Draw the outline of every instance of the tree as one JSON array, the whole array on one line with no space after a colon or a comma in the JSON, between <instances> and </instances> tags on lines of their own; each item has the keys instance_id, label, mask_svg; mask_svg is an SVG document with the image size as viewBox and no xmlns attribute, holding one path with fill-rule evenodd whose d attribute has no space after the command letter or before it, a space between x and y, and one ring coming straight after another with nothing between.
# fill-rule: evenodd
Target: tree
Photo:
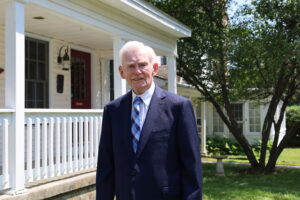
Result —
<instances>
[{"instance_id":1,"label":"tree","mask_svg":"<svg viewBox=\"0 0 300 200\"><path fill-rule=\"evenodd\" d=\"M192 29L192 37L180 39L178 43L178 57L177 62L178 74L197 89L204 97L206 101L212 103L218 113L232 134L242 147L250 163L253 170L268 173L274 170L278 157L286 145L289 139L295 135L300 129L300 123L295 124L279 143L279 137L280 129L286 108L300 86L300 42L299 38L300 24L300 4L295 0L254 0L240 12L230 21L226 13L230 0L214 0L210 1L204 0L149 0L156 6L187 25ZM240 130L232 109L231 102L242 99L250 99L259 102L263 101L269 105L262 129L262 144L259 159L256 158L250 144ZM267 146L272 126L275 130L275 136L268 161L267 157ZM276 118L276 110L280 106L280 115Z\"/></svg>"}]
</instances>

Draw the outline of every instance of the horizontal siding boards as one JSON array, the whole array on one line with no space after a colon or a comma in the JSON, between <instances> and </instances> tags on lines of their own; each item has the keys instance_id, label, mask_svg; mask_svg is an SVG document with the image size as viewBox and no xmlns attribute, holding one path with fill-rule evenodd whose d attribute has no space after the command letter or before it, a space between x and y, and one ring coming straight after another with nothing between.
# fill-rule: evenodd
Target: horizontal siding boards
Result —
<instances>
[{"instance_id":1,"label":"horizontal siding boards","mask_svg":"<svg viewBox=\"0 0 300 200\"><path fill-rule=\"evenodd\" d=\"M0 68L4 68L5 70L5 49L4 32L4 26L0 24ZM4 76L5 78L5 73L1 73L3 74L0 74L0 108L4 108L5 100L5 81Z\"/></svg>"}]
</instances>

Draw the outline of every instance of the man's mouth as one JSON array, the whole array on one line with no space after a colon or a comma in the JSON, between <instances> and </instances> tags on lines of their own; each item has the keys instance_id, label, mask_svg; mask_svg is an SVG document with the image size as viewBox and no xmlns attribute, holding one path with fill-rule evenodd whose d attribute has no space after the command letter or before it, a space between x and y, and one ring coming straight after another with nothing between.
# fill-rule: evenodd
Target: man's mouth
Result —
<instances>
[{"instance_id":1,"label":"man's mouth","mask_svg":"<svg viewBox=\"0 0 300 200\"><path fill-rule=\"evenodd\" d=\"M144 79L142 78L137 78L133 79L133 81L140 81Z\"/></svg>"}]
</instances>

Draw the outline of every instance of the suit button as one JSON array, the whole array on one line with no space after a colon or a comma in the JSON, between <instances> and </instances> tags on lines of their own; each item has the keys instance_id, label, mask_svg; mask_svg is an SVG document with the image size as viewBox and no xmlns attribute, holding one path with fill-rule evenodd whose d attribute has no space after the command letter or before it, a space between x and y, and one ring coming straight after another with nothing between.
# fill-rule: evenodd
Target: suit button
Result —
<instances>
[{"instance_id":1,"label":"suit button","mask_svg":"<svg viewBox=\"0 0 300 200\"><path fill-rule=\"evenodd\" d=\"M137 170L135 169L133 169L131 174L132 176L136 176L137 174Z\"/></svg>"}]
</instances>

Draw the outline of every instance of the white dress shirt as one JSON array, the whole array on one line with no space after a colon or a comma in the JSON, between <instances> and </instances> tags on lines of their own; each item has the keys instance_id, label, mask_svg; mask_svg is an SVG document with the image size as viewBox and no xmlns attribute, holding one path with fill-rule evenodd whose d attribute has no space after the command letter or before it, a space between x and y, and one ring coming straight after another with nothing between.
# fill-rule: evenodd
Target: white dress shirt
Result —
<instances>
[{"instance_id":1,"label":"white dress shirt","mask_svg":"<svg viewBox=\"0 0 300 200\"><path fill-rule=\"evenodd\" d=\"M155 87L155 85L153 81L149 89L144 92L144 93L140 95L136 95L132 89L132 104L136 96L138 96L142 99L142 103L140 105L141 124L141 129L142 129L147 113L149 108L150 102L154 93ZM132 112L133 110L133 105L132 107Z\"/></svg>"}]
</instances>

